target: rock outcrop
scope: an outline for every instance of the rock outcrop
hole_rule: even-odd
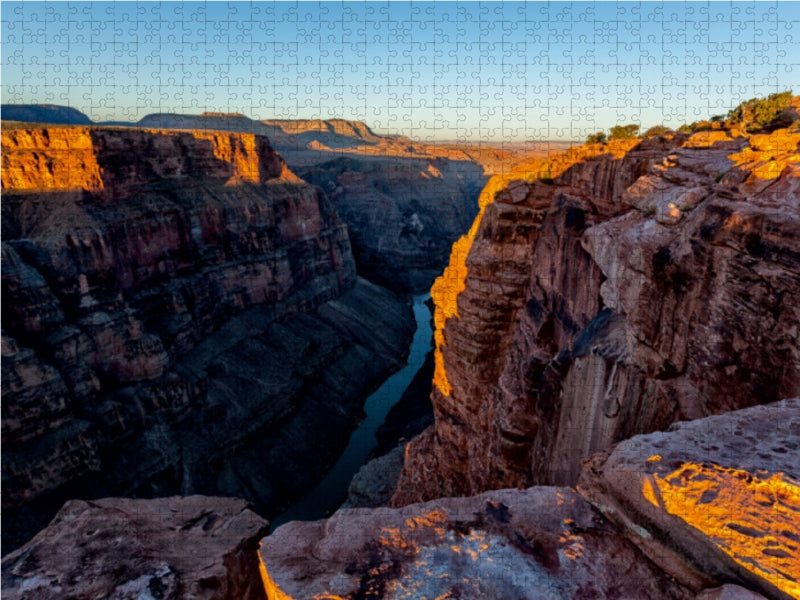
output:
[[[342,509],[327,521],[287,523],[263,540],[260,553],[265,567],[267,595],[270,600],[317,598],[377,598],[391,600],[429,598],[545,599],[661,599],[694,598],[687,590],[662,573],[571,488],[543,487],[526,490],[504,490],[485,493],[471,498],[448,498],[398,509]]]
[[[2,564],[2,597],[12,600],[49,600],[53,598],[112,598],[119,600],[203,598],[209,600],[266,600],[258,552],[259,541],[267,532],[267,523],[250,509],[244,501],[226,498],[192,497],[139,500],[114,498],[91,501],[70,501],[62,508],[48,527],[22,548],[4,557]]]
[[[410,445],[394,505],[444,496],[474,494],[491,488],[576,483],[582,459],[631,436],[668,427],[673,421],[696,418],[800,394],[800,259],[800,131],[783,130],[747,137],[735,130],[718,129],[690,135],[679,134],[576,148],[557,158],[491,181],[482,195],[480,213],[468,235],[454,245],[450,266],[434,286],[436,344],[433,400],[436,424]]]
[[[668,431],[636,436],[617,445],[613,451],[587,459],[579,484],[580,492],[646,553],[653,562],[687,587],[698,590],[714,582],[739,583],[768,597],[787,599],[800,597],[800,398],[736,411],[699,420],[674,424]]]
[[[294,176],[262,136],[221,132],[152,131],[118,128],[55,127],[43,129],[14,127],[3,129],[2,364],[4,551],[43,525],[67,498],[117,495],[224,494],[244,496],[268,517],[313,484],[340,451],[360,418],[363,400],[402,360],[414,328],[410,307],[390,292],[356,277],[347,230],[321,191]]]

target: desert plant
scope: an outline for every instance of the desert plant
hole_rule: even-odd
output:
[[[610,131],[609,140],[622,139],[630,139],[636,137],[640,129],[639,125],[633,124],[629,124],[627,125],[618,125],[611,128]]]
[[[741,103],[735,108],[728,113],[728,118],[741,126],[746,130],[757,129],[771,123],[787,107],[792,96],[791,90],[783,92],[772,94],[765,98],[753,98]]]
[[[652,217],[656,212],[656,207],[651,205],[646,208],[644,212],[644,215],[648,217]]]
[[[599,130],[598,132],[588,135],[586,141],[587,144],[596,144],[601,143],[599,144],[605,143],[607,137],[605,133]]]

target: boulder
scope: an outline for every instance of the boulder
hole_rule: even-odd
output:
[[[77,500],[66,503],[48,527],[23,546],[2,560],[2,596],[10,600],[48,600],[54,598],[136,600],[152,599],[261,600],[266,598],[258,554],[259,540],[268,532],[267,522],[253,512],[246,502],[231,498],[192,496],[142,500],[111,498],[86,502]]]
[[[682,583],[698,591],[712,583],[731,583],[745,586],[771,598],[800,598],[800,410],[800,397],[693,421],[676,423],[668,431],[636,436],[617,445],[612,451],[586,460],[578,490],[659,566]]]

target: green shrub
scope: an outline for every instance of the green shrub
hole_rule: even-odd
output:
[[[771,123],[787,107],[792,95],[791,90],[783,92],[772,94],[765,98],[753,98],[741,103],[735,108],[728,113],[728,118],[732,121],[739,124],[746,129],[757,129]]]
[[[640,128],[639,125],[633,124],[623,125],[619,125],[612,127],[610,130],[609,140],[622,139],[628,139],[635,138],[638,134]]]
[[[654,206],[649,206],[645,209],[644,214],[645,216],[650,217],[656,214],[656,207]]]
[[[587,136],[586,143],[589,144],[605,143],[607,137],[605,133],[601,131],[596,132]]]

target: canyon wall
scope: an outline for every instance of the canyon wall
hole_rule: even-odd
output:
[[[109,495],[229,494],[247,498],[265,515],[274,514],[316,481],[345,445],[348,434],[360,419],[363,400],[402,361],[415,325],[410,307],[389,291],[356,277],[347,230],[322,192],[292,175],[266,138],[257,135],[207,131],[168,131],[86,127],[6,128],[2,131],[2,295],[3,547],[6,552],[44,524],[67,498]]]
[[[447,264],[451,244],[468,229],[478,209],[476,199],[491,169],[500,167],[512,154],[484,147],[423,144],[398,135],[376,135],[364,122],[341,119],[253,120],[241,114],[208,112],[197,115],[157,113],[142,118],[135,126],[157,130],[174,129],[193,131],[193,136],[162,137],[157,144],[142,141],[133,150],[143,158],[133,166],[144,173],[119,173],[114,177],[131,178],[154,174],[160,177],[204,172],[248,169],[236,175],[256,182],[269,165],[248,164],[249,156],[266,156],[251,145],[268,141],[300,176],[323,188],[349,231],[351,244],[359,274],[385,287],[402,292],[425,293]],[[61,166],[55,170],[64,181],[54,181],[46,165],[31,174],[9,163],[9,187],[47,184],[62,189],[83,184],[96,185],[97,169],[90,147],[86,156],[81,158],[74,140],[68,154],[74,165],[59,164],[66,158],[57,152],[63,145],[54,129],[54,140],[40,140],[48,150],[47,159]],[[84,114],[64,108],[41,105],[3,105],[4,114],[23,120],[49,118],[84,123],[92,123]],[[186,143],[196,146],[210,144],[211,154],[190,165],[180,158],[183,154],[175,145]],[[239,132],[237,147],[227,147],[223,132]],[[124,185],[124,181],[106,181],[104,186]],[[31,177],[42,177],[44,181],[25,181]],[[30,140],[8,141],[30,145]],[[74,178],[90,178],[86,183]]]
[[[666,428],[672,423],[793,396],[800,392],[800,303],[800,132],[783,129],[754,136],[718,128],[690,135],[679,134],[576,148],[550,161],[490,182],[481,199],[481,211],[468,235],[454,245],[450,266],[434,285],[436,349],[433,400],[436,424],[409,445],[394,505],[446,496],[470,495],[491,489],[539,484],[575,485],[583,459],[635,434]]]
[[[383,159],[366,159],[345,157],[309,167],[300,167],[295,170],[302,178],[321,187],[326,192],[337,212],[348,226],[359,274],[381,285],[406,292],[425,293],[447,263],[452,243],[467,231],[476,214],[479,190],[484,181],[480,167],[473,164],[459,164],[444,158],[416,159],[387,158]]]

